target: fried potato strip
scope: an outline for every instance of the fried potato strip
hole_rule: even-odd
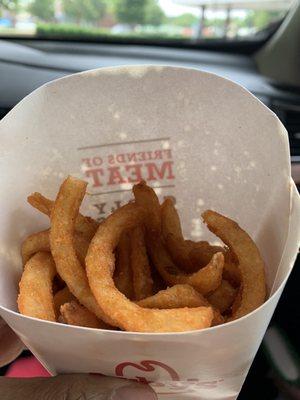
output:
[[[98,223],[94,220],[92,218],[88,217],[78,214],[76,221],[75,230],[80,233],[84,235],[87,240],[91,240],[95,233],[98,227]],[[51,213],[54,203],[53,201],[48,199],[38,192],[33,192],[27,199],[28,203],[35,208],[44,214],[50,217]]]
[[[133,299],[134,295],[133,280],[133,275],[130,257],[130,240],[129,233],[125,231],[121,235],[116,251],[116,265],[114,273],[114,280],[115,284],[119,291],[125,295],[128,299]]]
[[[74,300],[76,300],[75,298],[69,290],[68,287],[65,287],[57,292],[54,296],[54,304],[56,315],[59,316],[60,310],[60,308],[63,304],[68,303]]]
[[[191,286],[183,284],[181,285],[175,285],[164,290],[160,291],[154,295],[146,298],[142,300],[135,302],[140,306],[146,308],[169,309],[175,308],[207,306],[208,302],[202,295]]]
[[[173,202],[170,198],[166,198],[161,207],[161,215],[162,235],[166,244],[167,249],[174,263],[176,263],[183,271],[190,272],[194,271],[193,265],[190,259],[189,255],[191,247],[188,242],[185,241],[182,232],[179,216]]]
[[[241,300],[239,305],[232,315],[231,319],[237,319],[249,313],[261,305],[265,301],[266,295],[266,288],[264,263],[257,247],[250,237],[237,223],[226,217],[213,211],[209,210],[202,214],[203,220],[207,225],[208,229],[221,239],[229,248],[232,253],[238,258],[238,266],[241,276]]]
[[[228,310],[232,305],[235,299],[237,293],[237,289],[234,288],[228,281],[224,280],[223,279],[219,287],[211,294],[207,297],[209,303],[219,310],[222,314],[223,313]]]
[[[98,317],[108,323],[111,323],[110,319],[101,309],[95,299],[90,289],[86,274],[77,256],[73,238],[75,227],[75,222],[79,212],[79,208],[85,193],[87,183],[74,177],[69,176],[62,184],[52,209],[51,216],[50,242],[52,255],[55,261],[58,273],[66,283],[70,291],[79,301],[84,306]]]
[[[160,204],[157,196],[155,192],[151,187],[147,186],[145,182],[141,181],[140,183],[133,186],[133,191],[135,199],[135,203],[142,208],[148,213],[148,217],[145,222],[146,226],[149,231],[156,232],[161,232],[161,215]]]
[[[146,308],[169,309],[177,308],[190,307],[212,306],[205,297],[195,290],[192,286],[188,285],[175,285],[159,292],[152,296],[136,302],[140,306]],[[214,307],[213,310],[213,319],[212,324],[213,326],[218,325],[224,322],[224,319],[221,315],[218,309]]]
[[[153,282],[151,274],[151,269],[148,258],[146,247],[144,232],[141,226],[138,226],[132,230],[130,234],[130,245],[131,249],[130,258],[132,271],[133,281],[134,296],[135,300],[140,300],[153,294]]]
[[[140,307],[125,297],[115,286],[112,277],[114,266],[114,256],[113,252],[119,240],[122,231],[133,228],[141,223],[144,219],[144,210],[134,204],[128,204],[118,210],[104,221],[99,227],[90,245],[86,259],[86,269],[90,286],[93,293],[102,310],[114,320],[118,325],[122,329],[134,332],[177,332],[200,329],[210,326],[213,316],[212,307],[184,308],[167,310],[147,309]]]
[[[50,245],[49,230],[45,230],[31,235],[26,238],[23,243],[21,250],[23,265],[36,253],[40,251],[46,251],[50,252]],[[85,237],[81,234],[75,232],[74,239],[74,243],[77,255],[81,262],[84,266],[85,257],[88,249],[89,243]]]
[[[208,264],[197,272],[188,275],[183,273],[178,268],[173,262],[160,239],[156,237],[149,237],[147,244],[148,250],[153,263],[162,277],[169,285],[188,284],[192,286],[202,294],[205,295],[216,289],[220,285],[222,278],[222,274],[224,262],[224,257],[221,252],[214,254],[212,258]]]
[[[86,308],[78,303],[78,302],[73,300],[73,301],[68,302],[61,305],[60,310],[64,322],[70,325],[101,329],[106,329],[107,325],[100,320],[92,313]]]
[[[19,285],[19,294],[17,302],[20,313],[28,316],[51,321],[56,321],[52,289],[52,284],[56,271],[54,262],[50,253],[44,252],[37,252],[26,264]]]

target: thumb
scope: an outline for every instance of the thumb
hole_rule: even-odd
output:
[[[61,375],[49,378],[38,378],[24,379],[0,377],[0,388],[1,398],[7,400],[22,400],[26,399],[35,400],[129,400],[157,400],[157,396],[149,386],[127,380],[100,376],[96,375],[73,374],[71,375]]]

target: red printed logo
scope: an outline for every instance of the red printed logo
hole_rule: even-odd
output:
[[[165,371],[167,372],[170,377],[170,380],[174,381],[178,381],[180,380],[179,376],[175,370],[167,365],[161,362],[152,360],[143,360],[139,364],[131,362],[125,362],[121,363],[115,368],[115,372],[116,376],[122,377],[126,377],[126,374],[125,369],[129,367],[131,367],[144,372],[154,372],[157,367],[161,368]],[[142,383],[151,383],[151,381],[147,380],[145,377],[136,375],[136,380]]]

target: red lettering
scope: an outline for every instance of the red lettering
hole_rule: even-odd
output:
[[[163,158],[162,155],[162,151],[160,150],[156,150],[154,153],[154,159],[162,159]]]
[[[122,176],[120,172],[120,167],[110,167],[112,168],[108,168],[109,174],[109,179],[107,184],[110,185],[112,185],[126,183],[126,180],[122,178]]]
[[[173,173],[172,168],[173,161],[164,161],[160,166],[160,167],[155,164],[156,163],[151,163],[145,164],[146,167],[148,171],[148,179],[146,180],[152,181],[150,180],[167,179],[175,179],[175,177]]]
[[[102,168],[99,168],[95,169],[91,169],[86,171],[85,174],[88,177],[92,177],[93,181],[93,187],[97,187],[102,186],[102,184],[100,180],[100,176],[103,176],[103,170]]]
[[[92,161],[95,166],[99,166],[102,165],[103,161],[101,157],[95,156],[97,157],[93,157]]]
[[[108,158],[108,163],[111,165],[115,163],[114,156],[115,155],[109,155]]]
[[[136,164],[132,165],[126,165],[125,170],[130,173],[127,179],[128,179],[128,182],[134,183],[138,182],[142,180],[142,174],[141,170],[142,168],[142,164]]]
[[[84,158],[83,160],[82,158],[82,163],[86,164],[87,167],[90,168],[92,167],[92,164],[90,159],[88,158]]]
[[[127,161],[126,160],[125,154],[118,154],[116,157],[116,161],[119,163],[123,163]]]
[[[163,150],[163,153],[166,154],[166,155],[168,159],[172,159],[171,149],[167,149]]]
[[[129,162],[133,161],[135,162],[137,161],[136,157],[136,153],[128,153],[127,156]]]
[[[146,153],[144,152],[140,152],[136,153],[138,154],[138,161],[145,161],[147,160],[146,155]]]
[[[151,160],[153,159],[152,156],[152,151],[147,151],[147,153],[150,161]]]

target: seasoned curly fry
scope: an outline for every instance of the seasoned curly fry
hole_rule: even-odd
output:
[[[63,304],[60,308],[60,312],[63,318],[64,322],[70,325],[80,326],[85,327],[103,329],[107,329],[108,326],[100,320],[92,313],[88,309],[81,305],[75,300]]]
[[[183,274],[173,262],[163,245],[162,241],[158,238],[151,237],[147,242],[149,253],[153,263],[162,277],[169,285],[184,284],[188,284],[192,286],[201,293],[205,295],[214,290],[220,285],[222,278],[222,274],[224,262],[224,257],[222,253],[216,253],[205,267],[192,274]]]
[[[146,308],[169,309],[187,307],[191,307],[212,306],[205,297],[195,290],[192,286],[188,285],[175,285],[171,287],[161,291],[152,296],[136,302],[140,306]],[[214,307],[213,310],[214,315],[212,323],[213,326],[218,325],[224,322],[224,319],[221,315],[218,309]]]
[[[194,271],[193,265],[191,262],[189,255],[191,249],[189,243],[185,241],[182,232],[179,216],[173,202],[170,198],[166,198],[161,207],[161,213],[162,235],[166,244],[169,253],[174,263],[178,265],[182,270],[186,272],[190,272]]]
[[[212,304],[215,308],[219,309],[221,313],[223,313],[229,309],[233,303],[235,299],[237,292],[237,290],[232,286],[231,286],[229,282],[223,279],[219,287],[211,294],[207,297],[208,300],[210,304]]]
[[[229,248],[238,260],[241,277],[241,300],[239,305],[232,315],[232,319],[236,319],[245,315],[257,308],[265,301],[266,295],[266,288],[264,267],[264,263],[260,255],[258,248],[250,237],[245,231],[241,229],[237,223],[226,217],[213,211],[209,210],[202,214],[203,220],[207,225],[209,230],[218,236]]]
[[[73,301],[71,300],[76,300],[75,298],[69,290],[68,287],[65,287],[57,292],[54,296],[54,303],[56,315],[59,316],[60,311],[60,307],[64,304]]]
[[[79,210],[79,208],[85,193],[87,183],[81,180],[72,177],[68,177],[61,186],[51,213],[51,220],[50,239],[51,251],[56,264],[57,270],[59,274],[66,283],[71,292],[79,301],[83,305],[87,308],[99,318],[104,320],[105,322],[110,323],[110,319],[101,309],[95,299],[90,289],[85,271],[77,257],[73,239],[75,227],[75,223]]]
[[[23,265],[36,253],[40,251],[46,251],[50,252],[50,241],[49,234],[50,230],[45,230],[31,235],[26,238],[22,245],[21,251],[22,257]],[[86,254],[88,249],[89,243],[85,237],[79,233],[75,233],[74,238],[74,243],[77,255],[81,263],[84,265],[85,259]]]
[[[161,216],[162,234],[165,239],[169,234],[173,234],[175,238],[179,238],[183,240],[184,240],[179,216],[177,211],[171,198],[166,198],[162,204],[161,207]]]
[[[90,217],[83,216],[80,214],[77,215],[75,229],[78,232],[83,234],[87,240],[91,240],[95,233],[98,227],[98,223]],[[48,199],[38,192],[33,192],[27,199],[28,203],[35,208],[44,214],[50,217],[51,213],[54,203],[53,201]]]
[[[27,237],[22,244],[21,251],[23,266],[24,266],[31,257],[36,253],[40,251],[49,252],[50,252],[49,232],[48,228],[47,230],[32,234]]]
[[[44,252],[37,252],[26,264],[19,285],[18,307],[20,312],[24,315],[50,321],[55,321],[56,319],[53,299],[52,284],[56,271],[54,262],[50,253]]]
[[[133,276],[130,258],[130,240],[129,233],[125,231],[122,234],[116,250],[116,265],[114,273],[114,280],[115,284],[119,291],[125,295],[128,299],[133,299],[134,295],[133,280]]]
[[[153,282],[151,274],[151,267],[150,267],[145,244],[144,232],[141,226],[135,227],[130,234],[130,245],[131,249],[130,258],[132,270],[134,295],[135,300],[140,300],[153,294]]]
[[[160,291],[154,295],[146,298],[142,300],[135,302],[140,306],[146,308],[169,309],[175,308],[207,306],[208,302],[199,292],[195,290],[192,286],[184,284],[179,284]]]
[[[148,230],[154,232],[161,232],[161,214],[159,201],[157,196],[155,192],[151,187],[147,186],[145,182],[143,181],[133,186],[133,191],[135,199],[136,204],[141,207],[147,212],[149,216],[145,222]]]
[[[132,229],[144,220],[144,210],[134,204],[129,204],[119,209],[102,223],[92,241],[86,259],[86,269],[91,289],[101,308],[108,315],[116,322],[120,328],[131,331],[144,332],[176,332],[199,329],[210,326],[213,316],[213,312],[210,307],[186,308],[167,310],[148,309],[142,308],[129,300],[121,293],[117,289],[112,278],[114,267],[114,257],[113,252],[119,240],[121,233],[126,229]]]

